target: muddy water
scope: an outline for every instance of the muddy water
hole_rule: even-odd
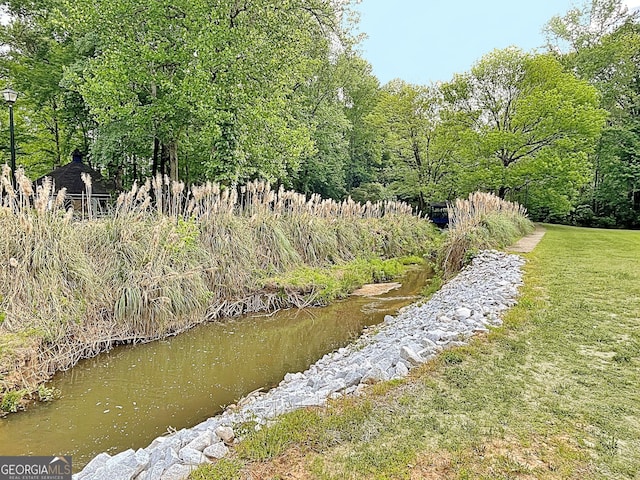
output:
[[[72,455],[76,472],[99,452],[106,451],[113,454],[126,449],[144,447],[168,429],[190,427],[221,411],[225,407],[257,388],[275,386],[287,372],[302,371],[326,353],[345,345],[358,336],[364,327],[381,322],[385,316],[412,302],[430,274],[425,268],[407,273],[400,288],[375,297],[351,297],[327,307],[301,310],[291,309],[268,315],[257,315],[219,324],[205,324],[171,339],[135,346],[118,347],[110,352],[82,362],[71,370],[57,375],[49,385],[60,390],[63,396],[52,403],[36,405],[26,411],[0,419],[0,455]]]

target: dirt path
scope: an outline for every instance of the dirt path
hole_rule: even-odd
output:
[[[517,253],[528,253],[532,251],[537,245],[545,234],[546,230],[540,225],[536,225],[534,232],[522,238],[517,242],[506,249],[508,252]]]

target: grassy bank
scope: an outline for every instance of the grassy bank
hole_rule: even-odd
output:
[[[525,282],[519,304],[507,314],[504,326],[474,340],[469,346],[446,351],[435,360],[413,372],[407,381],[373,385],[364,398],[335,400],[328,408],[296,411],[257,433],[248,428],[245,440],[236,447],[234,457],[197,471],[191,478],[205,479],[260,478],[376,479],[401,478],[492,479],[631,479],[640,476],[640,278],[640,232],[595,230],[548,226],[545,238],[528,257]]]
[[[381,272],[392,272],[398,265],[376,261],[432,252],[440,235],[428,220],[415,216],[407,205],[393,202],[362,205],[349,201],[339,203],[271,188],[264,182],[255,182],[235,191],[211,183],[186,191],[184,185],[157,179],[121,195],[111,215],[98,218],[90,211],[88,221],[78,221],[63,209],[64,199],[51,197],[51,185],[45,184],[34,192],[29,181],[19,173],[19,191],[12,191],[6,170],[0,179],[0,409],[7,411],[17,408],[19,398],[33,391],[56,371],[70,367],[81,358],[93,356],[117,343],[146,341],[176,333],[205,320],[311,302],[325,302],[359,281],[367,282]],[[342,268],[342,279],[333,290],[323,283],[311,280],[331,268]],[[286,273],[294,271],[313,272],[307,283],[286,282]],[[40,389],[44,398],[51,393]]]
[[[510,245],[523,236],[534,231],[534,226],[526,215],[526,210],[519,204],[503,200],[493,194],[482,192],[476,192],[469,195],[468,199],[459,199],[448,206],[449,230],[446,239],[439,252],[438,263],[445,278],[450,277],[459,271],[477,251],[496,248],[500,249]]]

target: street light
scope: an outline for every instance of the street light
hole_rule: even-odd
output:
[[[17,186],[15,172],[16,174],[16,157],[15,146],[14,129],[13,110],[13,106],[17,99],[19,93],[9,88],[7,88],[1,92],[9,107],[10,123],[10,139],[11,157],[11,161],[12,185],[15,191]]]

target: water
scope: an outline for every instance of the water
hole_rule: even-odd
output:
[[[292,309],[269,315],[256,315],[218,324],[204,324],[173,338],[142,345],[118,347],[95,358],[83,361],[71,370],[58,374],[48,386],[60,389],[62,397],[53,402],[33,405],[26,411],[0,419],[0,455],[72,455],[76,472],[94,456],[104,450],[112,454],[131,448],[145,447],[156,437],[173,428],[179,429],[196,425],[257,388],[268,388],[279,383],[287,372],[303,371],[326,353],[345,345],[360,335],[364,327],[381,322],[383,317],[412,302],[430,274],[427,269],[416,269],[406,275],[401,288],[375,297],[351,297],[324,308]]]

